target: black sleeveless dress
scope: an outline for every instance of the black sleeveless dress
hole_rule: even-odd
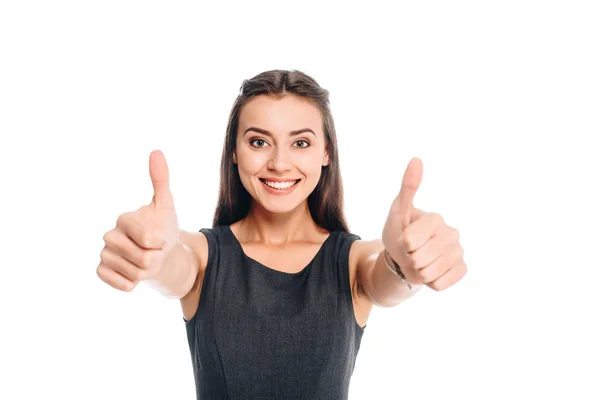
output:
[[[361,237],[342,231],[332,231],[311,262],[299,273],[288,273],[274,270],[247,256],[228,225],[209,229],[201,229],[208,241],[208,261],[197,312],[189,322],[184,319],[192,360],[197,399],[208,400],[226,399],[233,400],[275,399],[280,400],[308,399],[339,400],[348,398],[349,384],[365,327],[360,327],[355,319],[350,287],[348,258],[351,243]]]

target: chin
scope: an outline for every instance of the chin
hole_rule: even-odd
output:
[[[257,206],[270,213],[277,214],[287,214],[293,212],[307,202],[309,196],[312,191],[313,190],[305,192],[307,188],[305,187],[298,187],[294,192],[284,196],[269,194],[271,193],[259,191],[258,195],[252,196]],[[305,190],[298,191],[297,189],[303,189]]]
[[[289,201],[292,199],[285,199],[281,198],[283,199],[273,201],[269,199],[261,199],[263,200],[254,199],[257,205],[261,208],[270,213],[277,214],[285,214],[290,213],[297,209],[300,205],[308,199],[304,199],[300,201]]]
[[[262,206],[268,213],[273,214],[283,215],[292,213],[297,207],[266,207]]]

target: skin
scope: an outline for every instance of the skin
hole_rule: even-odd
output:
[[[251,196],[252,202],[249,213],[245,218],[231,225],[231,229],[247,255],[269,268],[283,272],[293,273],[301,270],[310,262],[330,233],[316,224],[309,212],[307,198],[319,182],[322,168],[330,163],[323,130],[323,117],[319,109],[308,100],[292,95],[287,95],[281,98],[258,96],[247,102],[241,110],[236,141],[236,150],[231,161],[237,165],[242,183]],[[199,272],[193,287],[181,300],[184,317],[189,321],[196,312],[207,258],[207,243],[203,234],[185,233],[182,239],[197,255]],[[359,253],[350,251],[350,278],[357,321],[361,327],[365,325],[373,304],[367,296],[359,296],[356,274]],[[285,196],[273,195],[266,190],[260,178],[300,180],[293,192]],[[296,134],[290,132],[306,129],[311,130]],[[354,250],[360,246],[353,245]]]
[[[248,102],[241,111],[236,141],[236,150],[231,161],[237,165],[242,183],[253,199],[249,214],[243,219],[231,225],[231,229],[247,255],[271,269],[292,273],[302,270],[312,259],[330,233],[316,224],[310,215],[307,199],[318,183],[322,168],[330,163],[322,127],[322,116],[318,108],[307,100],[293,95],[287,95],[282,98],[259,96]],[[419,159],[413,159],[406,169],[399,194],[394,199],[380,239],[370,241],[356,240],[351,247],[349,257],[349,274],[356,321],[361,327],[365,326],[373,306],[389,307],[397,305],[425,285],[435,290],[444,290],[458,282],[466,273],[466,266],[462,257],[463,251],[458,241],[458,230],[447,226],[439,214],[425,212],[414,207],[413,200],[422,178],[422,165]],[[184,317],[189,321],[196,312],[208,253],[207,242],[203,234],[186,234],[182,239],[194,252],[198,259],[194,286],[181,300]],[[260,178],[300,180],[293,192],[284,196],[269,193]],[[411,285],[410,287],[385,265],[383,252],[386,247]],[[306,129],[312,130],[296,134],[290,132]]]
[[[329,157],[325,148],[325,138],[321,127],[322,117],[319,110],[307,101],[295,96],[289,95],[279,100],[271,97],[259,96],[247,103],[241,112],[233,161],[237,166],[242,183],[253,199],[248,217],[232,227],[243,236],[244,241],[258,241],[275,246],[299,240],[314,239],[318,242],[325,232],[316,225],[310,216],[307,199],[319,181],[322,167],[328,165]],[[299,180],[293,192],[283,197],[269,193],[259,178]],[[289,134],[295,130],[306,129],[311,130],[297,134]]]
[[[242,183],[251,196],[252,202],[248,216],[232,225],[231,229],[247,255],[262,263],[265,267],[289,273],[297,272],[307,266],[330,233],[316,224],[310,215],[307,199],[318,183],[322,168],[328,166],[330,161],[322,126],[322,116],[318,108],[307,100],[291,94],[280,98],[260,96],[248,102],[241,111],[236,141],[236,151],[231,160],[237,164]],[[423,166],[419,158],[411,160],[404,174],[400,191],[393,201],[380,239],[369,241],[356,240],[351,247],[349,257],[349,274],[356,321],[364,327],[373,305],[389,307],[399,304],[425,285],[438,292],[453,286],[465,276],[466,270],[458,230],[447,225],[441,215],[420,210],[414,207],[414,197],[422,181]],[[185,320],[189,321],[196,313],[208,256],[208,244],[204,234],[179,229],[169,181],[168,167],[162,151],[154,151],[150,156],[150,174],[155,192],[151,203],[135,211],[120,215],[115,228],[104,234],[105,244],[97,270],[99,278],[118,290],[131,291],[141,281],[146,281],[169,297],[180,298]],[[284,196],[270,193],[261,178],[299,180],[294,191]],[[384,261],[384,248],[399,267],[406,279],[401,279]]]
[[[423,173],[423,165],[420,159],[413,157],[405,171],[400,192],[393,201],[382,234],[382,243],[395,261],[399,264],[408,281],[416,285],[425,285],[437,291],[446,289],[458,282],[466,273],[466,265],[463,258],[464,251],[459,242],[459,233],[457,229],[447,225],[440,213],[428,212],[415,208],[414,204],[414,198],[421,184]]]

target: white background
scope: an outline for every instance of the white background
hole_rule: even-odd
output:
[[[103,234],[114,227],[118,215],[150,202],[152,194],[147,158],[152,150],[161,149],[167,157],[181,228],[191,231],[210,226],[217,195],[219,162],[228,114],[242,81],[268,69],[297,69],[312,75],[329,92],[338,134],[348,220],[352,231],[369,240],[379,237],[390,203],[399,189],[402,175],[411,156],[424,160],[424,178],[414,203],[418,208],[442,214],[448,224],[459,229],[469,273],[459,284],[441,293],[425,288],[415,297],[395,308],[372,310],[350,386],[350,399],[463,399],[600,398],[599,375],[599,225],[600,43],[600,14],[594,1],[470,1],[368,2],[359,4],[256,2],[202,5],[198,2],[119,1],[14,1],[0,4],[1,264],[0,399],[194,399],[192,366],[179,301],[164,298],[144,284],[127,294],[107,286],[96,275]]]

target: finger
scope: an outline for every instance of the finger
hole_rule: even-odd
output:
[[[438,291],[445,290],[459,281],[466,275],[467,271],[467,267],[463,260],[462,262],[457,263],[439,278],[432,282],[427,284],[426,285],[432,289]]]
[[[144,271],[140,266],[135,265],[110,248],[105,247],[100,254],[102,264],[114,270],[132,282],[136,282],[142,280],[142,274]]]
[[[414,198],[422,180],[423,170],[422,161],[418,158],[413,158],[409,163],[404,174],[401,187],[400,192],[397,198],[397,211],[403,214],[408,214],[410,210],[414,208]]]
[[[127,236],[122,232],[118,230],[114,230],[110,235],[106,235],[105,239],[106,247],[107,248],[137,267],[143,269],[151,268],[154,264],[154,259],[164,254],[164,251],[160,249],[143,249],[136,244]]]
[[[410,254],[410,260],[417,270],[418,269],[425,268],[440,256],[446,252],[451,251],[453,247],[457,247],[458,237],[458,231],[455,229],[446,225],[443,225],[433,232],[433,235],[418,249]]]
[[[154,190],[154,194],[152,202],[159,208],[173,208],[174,203],[169,184],[169,172],[167,163],[163,153],[159,150],[155,150],[150,155],[149,164],[150,174]]]
[[[401,237],[401,242],[408,253],[413,252],[424,246],[427,241],[434,235],[436,231],[445,225],[444,221],[440,214],[434,213],[426,213],[414,221],[403,230]]]
[[[121,231],[137,245],[146,249],[161,249],[167,239],[159,232],[150,230],[146,227],[145,223],[141,221],[135,213],[124,213],[119,216],[117,220],[116,229],[110,232],[105,235],[105,243],[112,235],[112,241],[117,244],[121,243],[117,233],[115,236],[115,232]]]
[[[128,292],[130,292],[134,289],[137,284],[131,281],[102,263],[100,263],[96,271],[99,278],[104,282],[116,289]]]
[[[439,257],[427,266],[418,270],[417,273],[424,282],[429,283],[438,279],[446,273],[450,269],[462,261],[463,251],[462,247],[458,246]]]

